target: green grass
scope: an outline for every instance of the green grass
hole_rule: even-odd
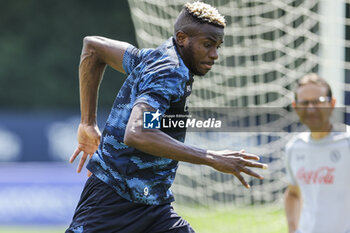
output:
[[[230,209],[226,208],[221,210],[196,209],[192,209],[177,207],[176,210],[180,215],[188,221],[197,233],[263,233],[282,233],[287,232],[287,226],[283,208],[267,206],[262,207],[244,208],[234,208]]]
[[[237,208],[233,207],[230,209],[226,207],[223,209],[213,210],[205,208],[192,208],[179,206],[175,206],[175,210],[184,218],[188,221],[197,233],[283,233],[287,231],[285,216],[282,208],[274,206],[267,206],[247,208]],[[65,231],[66,226],[47,227],[31,226],[15,227],[17,226],[0,226],[0,233],[61,233]]]

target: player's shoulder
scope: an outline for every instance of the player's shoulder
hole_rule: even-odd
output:
[[[336,124],[338,125],[334,125],[332,131],[332,141],[347,140],[349,141],[350,139],[350,126],[345,124]]]
[[[176,76],[178,78],[182,78],[185,80],[189,78],[189,70],[184,64],[182,60],[176,50],[175,44],[172,37],[171,37],[161,45],[153,50],[144,60],[145,64],[146,72],[155,73],[158,75]]]
[[[286,150],[289,150],[295,147],[299,144],[301,144],[307,142],[310,136],[310,133],[308,132],[301,132],[303,133],[294,134],[291,138],[287,143],[285,147]]]
[[[345,134],[345,135],[350,136],[350,125],[345,124],[344,123],[340,129],[341,132],[343,130]]]
[[[163,60],[173,65],[178,66],[180,65],[180,59],[177,53],[175,43],[172,37],[171,36],[170,38],[166,41],[154,50],[158,52],[161,59],[160,60],[165,59]]]

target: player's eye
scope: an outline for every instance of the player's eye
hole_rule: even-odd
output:
[[[208,42],[204,44],[205,49],[206,48],[210,48],[212,45],[212,43]]]
[[[297,100],[296,102],[298,106],[302,107],[306,107],[310,104],[314,105],[312,106],[317,106],[330,101],[332,99],[328,96],[320,96],[319,98],[311,100]]]

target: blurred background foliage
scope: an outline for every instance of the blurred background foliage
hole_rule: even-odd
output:
[[[83,38],[89,35],[97,35],[125,41],[136,45],[134,30],[127,1],[123,0],[114,1],[110,0],[99,1],[95,0],[52,0],[48,1],[40,0],[26,0],[6,1],[2,0],[0,10],[0,108],[13,109],[60,109],[65,108],[69,109],[79,107],[79,95],[78,68]],[[100,90],[99,106],[103,108],[110,108],[118,91],[126,76],[111,69],[107,68]]]

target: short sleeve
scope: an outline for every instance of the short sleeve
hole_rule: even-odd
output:
[[[285,161],[286,173],[288,184],[295,185],[297,185],[297,183],[291,167],[291,148],[290,144],[287,144],[285,148]]]
[[[123,68],[127,75],[128,74],[129,75],[134,69],[142,60],[142,59],[153,51],[153,49],[137,49],[135,46],[131,45],[126,49],[126,50],[123,57]]]
[[[163,114],[170,108],[171,102],[175,102],[179,101],[184,94],[184,90],[186,83],[186,79],[177,73],[163,72],[162,74],[154,75],[149,75],[145,76],[138,86],[139,92],[136,100],[134,104],[135,105],[140,102],[145,103],[158,110]]]

